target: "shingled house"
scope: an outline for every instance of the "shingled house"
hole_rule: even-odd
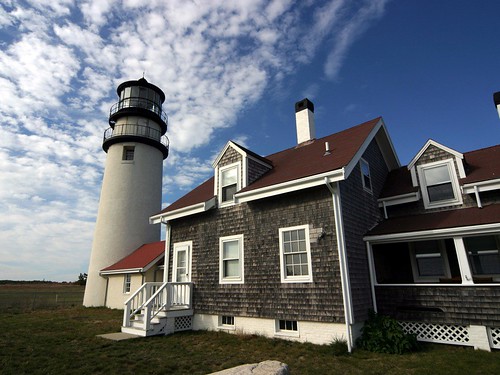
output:
[[[314,105],[306,99],[296,104],[297,146],[263,157],[230,140],[213,163],[212,177],[150,219],[152,224],[164,224],[166,228],[164,282],[146,283],[128,298],[125,305],[123,331],[142,335],[165,334],[186,329],[226,330],[323,344],[344,337],[351,349],[370,309],[397,317],[408,331],[415,331],[425,340],[463,344],[487,349],[500,346],[499,280],[500,178],[499,147],[462,154],[430,140],[407,167],[401,167],[382,117],[322,138],[315,139]],[[117,265],[103,272],[124,271]]]

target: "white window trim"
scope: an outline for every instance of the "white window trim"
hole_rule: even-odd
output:
[[[284,330],[280,329],[279,325],[281,320],[289,321],[293,321],[295,320],[283,319],[276,319],[275,322],[275,336],[292,337],[300,337],[300,325],[298,321],[296,321],[297,325],[297,331],[289,330]]]
[[[282,283],[300,283],[313,282],[312,269],[312,263],[310,247],[310,242],[309,225],[304,225],[282,228],[279,229],[279,237],[280,259],[280,274]],[[283,240],[283,232],[294,230],[300,229],[305,229],[306,249],[308,265],[308,276],[286,276],[285,269],[284,255]]]
[[[371,193],[373,192],[373,180],[371,174],[370,164],[363,158],[361,158],[359,164],[360,168],[360,172],[362,183],[363,189],[368,192]],[[368,171],[369,175],[368,175],[370,182],[370,187],[368,187],[365,185],[365,181],[362,164],[366,164],[367,168],[368,166]]]
[[[454,159],[446,159],[422,165],[417,166],[418,176],[419,176],[420,186],[425,208],[428,209],[432,208],[436,208],[454,205],[458,205],[463,203],[461,192],[459,187],[458,180],[454,164]],[[436,167],[441,165],[445,165],[448,167],[452,188],[455,198],[436,202],[430,202],[427,189],[427,184],[425,180],[425,170],[427,169]]]
[[[175,243],[173,244],[172,277],[172,281],[176,282],[175,281],[177,277],[177,252],[176,250],[180,247],[187,247],[187,256],[186,260],[187,264],[187,275],[188,281],[186,282],[191,282],[191,275],[192,245],[192,241],[183,241],[185,242],[181,242]]]
[[[223,172],[229,169],[236,168],[237,172],[236,191],[237,193],[241,188],[241,162],[238,162],[226,165],[217,168],[217,192],[219,207],[225,207],[230,206],[235,204],[234,196],[232,201],[228,201],[222,202],[222,185],[221,180],[222,180],[221,176]]]
[[[431,241],[437,241],[438,243],[440,254],[443,264],[443,268],[444,274],[441,276],[420,276],[418,272],[418,267],[416,259],[416,255],[414,246],[414,242],[410,243],[410,255],[413,274],[414,281],[415,283],[422,282],[440,282],[439,278],[450,278],[451,274],[448,259],[446,252],[445,245],[443,240],[428,240]]]
[[[219,238],[219,284],[244,284],[244,234],[239,235],[227,236]],[[223,259],[223,242],[235,241],[233,240],[238,240],[239,250],[239,257],[240,277],[234,278],[224,278],[223,275],[224,268]]]

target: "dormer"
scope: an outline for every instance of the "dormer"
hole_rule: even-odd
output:
[[[420,188],[421,194],[425,208],[428,209],[459,205],[463,203],[459,180],[466,177],[463,159],[464,155],[433,140],[429,140],[411,161],[407,167],[410,172],[413,187]]]
[[[225,207],[233,205],[237,202],[235,198],[236,193],[249,185],[272,168],[272,163],[268,160],[241,146],[230,140],[219,154],[212,165],[214,169],[214,195],[217,196],[218,206]]]

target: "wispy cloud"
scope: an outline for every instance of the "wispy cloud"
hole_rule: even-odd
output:
[[[186,191],[210,175],[212,161],[195,154],[197,149],[210,143],[217,131],[233,125],[242,109],[262,98],[265,89],[291,75],[300,65],[309,63],[320,48],[330,48],[325,67],[325,76],[331,79],[337,76],[350,46],[366,29],[371,22],[383,14],[385,1],[365,1],[354,4],[350,1],[295,2],[280,0],[229,1],[143,0],[33,0],[17,2],[7,0],[0,4],[0,87],[3,96],[0,105],[0,250],[0,278],[45,278],[70,280],[85,270],[89,256],[105,155],[100,148],[109,108],[116,99],[116,86],[124,80],[140,78],[144,71],[146,78],[164,89],[167,97],[165,104],[171,120],[168,134],[173,148],[165,165],[166,181],[163,192]],[[241,134],[236,138],[245,146],[249,135]]]

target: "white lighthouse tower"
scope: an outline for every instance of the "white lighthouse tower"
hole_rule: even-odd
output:
[[[149,224],[149,217],[161,210],[162,188],[162,162],[168,155],[167,117],[161,108],[166,96],[161,89],[142,78],[138,80],[124,82],[117,87],[119,101],[111,107],[109,119],[110,128],[105,131],[102,148],[107,154],[99,206],[83,304],[87,306],[101,306],[105,305],[106,289],[106,279],[100,276],[100,270],[122,259],[143,244],[160,240],[160,226]]]

